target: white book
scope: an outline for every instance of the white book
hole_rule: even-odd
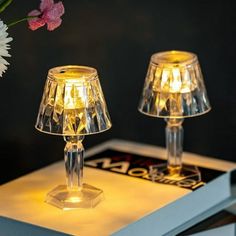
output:
[[[132,159],[142,166],[145,160],[151,161],[156,158],[160,161],[165,161],[165,149],[153,146],[119,140],[111,140],[86,151],[85,182],[102,189],[106,199],[92,209],[81,209],[69,211],[63,211],[44,203],[45,194],[58,184],[64,183],[65,179],[64,162],[59,162],[0,186],[0,215],[67,234],[84,236],[131,235],[174,235],[186,229],[235,202],[234,182],[235,172],[231,170],[236,168],[236,164],[224,161],[185,152],[183,158],[185,163],[199,166],[203,170],[208,170],[211,175],[218,174],[216,178],[211,177],[211,181],[205,185],[193,191],[187,188],[182,188],[172,185],[154,183],[146,178],[145,168],[139,167],[138,172],[134,172],[134,164],[127,161]],[[109,157],[111,153],[115,158]],[[122,153],[122,161],[119,160]],[[97,162],[99,158],[104,160]]]

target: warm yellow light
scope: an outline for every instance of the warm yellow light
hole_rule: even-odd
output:
[[[81,202],[82,198],[81,200],[81,197],[70,197],[70,199],[69,197],[67,201],[73,203]]]
[[[189,78],[188,73],[190,72],[182,70],[178,67],[174,67],[172,68],[163,68],[162,74],[160,75],[159,79],[155,81],[153,89],[158,92],[171,93],[188,93],[192,91],[196,88],[196,83],[193,83]],[[183,75],[185,76],[181,76],[181,73],[185,74]]]
[[[164,52],[160,52],[152,55],[148,71],[145,81],[143,93],[139,105],[139,111],[150,116],[168,118],[173,117],[178,118],[195,116],[206,113],[210,110],[210,105],[208,100],[200,67],[197,56],[196,54],[190,52],[180,51],[168,51]]]
[[[173,78],[171,82],[170,83],[170,92],[175,93],[181,92],[182,83],[181,81],[179,68],[173,68],[172,72],[173,74]]]
[[[195,55],[191,53],[175,51],[171,51],[171,52],[167,54],[165,53],[161,53],[157,55],[154,55],[152,59],[154,63],[157,62],[161,69],[157,68],[155,72],[155,78],[153,88],[153,90],[158,92],[165,93],[188,93],[194,90],[197,86],[196,80],[190,73],[189,69],[187,65],[196,59]]]
[[[163,53],[159,53],[155,55],[154,54],[153,61],[158,60],[159,65],[160,64],[164,64],[167,65],[168,63],[169,67],[170,67],[186,63],[193,63],[191,62],[197,59],[195,54],[187,52],[181,51],[175,51],[173,50],[168,53],[168,54],[164,52]]]
[[[92,79],[97,76],[96,75],[97,71],[93,68],[86,67],[80,66],[80,70],[75,66],[70,66],[69,65],[70,69],[69,71],[65,69],[66,70],[54,68],[53,71],[53,75],[54,79],[58,80],[58,82],[75,83],[81,82],[83,83]],[[50,76],[50,71],[49,74]]]
[[[92,134],[104,131],[111,127],[110,119],[107,110],[103,94],[101,88],[96,69],[84,66],[62,66],[60,67],[56,67],[49,70],[48,76],[36,124],[36,128],[41,131],[47,133],[59,135],[83,135]]]
[[[64,104],[64,109],[76,109],[83,108],[85,107],[85,103],[87,98],[86,95],[87,95],[84,87],[80,86],[79,87],[76,83],[71,86],[67,86],[65,87]]]
[[[161,90],[167,90],[168,93],[169,85],[169,80],[170,70],[168,69],[163,69],[161,80]]]

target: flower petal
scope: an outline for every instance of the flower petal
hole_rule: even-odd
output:
[[[61,17],[65,12],[64,6],[62,2],[61,1],[55,4],[54,4],[53,8],[54,8],[55,15],[56,14]]]
[[[45,21],[52,21],[56,20],[61,17],[64,13],[65,12],[64,7],[62,3],[63,2],[59,2],[55,4],[48,10],[44,12],[46,13],[41,17],[45,19]]]
[[[2,77],[2,75],[7,69],[7,65],[9,65],[9,63],[2,57],[10,57],[10,55],[8,51],[9,48],[10,50],[10,44],[9,46],[8,42],[12,41],[12,38],[8,37],[7,29],[8,29],[7,25],[5,25],[0,19],[0,77]]]
[[[54,5],[54,1],[52,0],[41,0],[40,7],[41,12],[45,11],[45,10],[49,9]]]
[[[41,27],[45,25],[45,23],[44,19],[38,18],[31,18],[33,19],[28,19],[29,28],[34,31],[35,30],[36,30]]]
[[[38,16],[42,13],[41,12],[37,10],[33,10],[27,14],[29,15],[27,16]]]
[[[52,31],[61,25],[62,21],[60,18],[54,21],[48,21],[47,24],[47,29],[50,31]]]

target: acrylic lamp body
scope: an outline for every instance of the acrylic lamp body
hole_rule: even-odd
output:
[[[96,69],[83,66],[62,66],[53,68],[49,71],[42,98],[35,127],[40,131],[49,134],[59,135],[63,136],[66,143],[64,154],[67,184],[58,186],[47,194],[46,201],[47,202],[62,209],[85,208],[95,207],[102,199],[104,193],[99,189],[84,183],[83,182],[84,150],[82,143],[84,136],[102,132],[110,128],[111,124],[105,101],[99,81]]]
[[[167,166],[169,175],[180,175],[182,170],[183,134],[182,121],[183,123],[184,118],[201,115],[209,111],[211,107],[208,99],[199,63],[196,55],[190,52],[176,51],[168,51],[154,54],[151,59],[144,85],[144,87],[140,102],[138,107],[139,111],[146,115],[160,118],[164,118],[167,123],[166,130],[167,163]]]

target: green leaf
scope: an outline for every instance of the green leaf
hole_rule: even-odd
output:
[[[0,13],[4,11],[11,3],[13,0],[0,0]]]

